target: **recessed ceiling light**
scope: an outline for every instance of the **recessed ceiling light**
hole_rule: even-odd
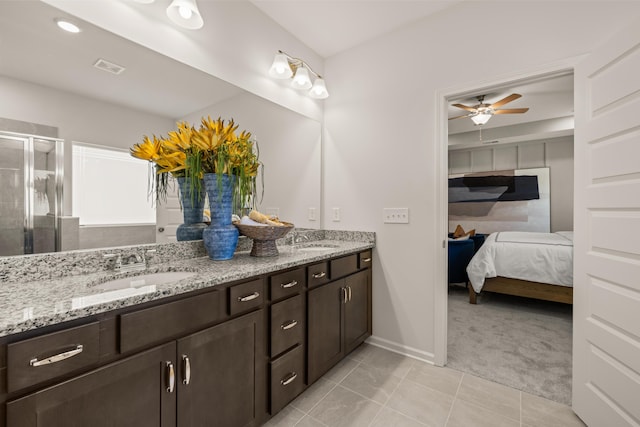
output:
[[[79,27],[73,23],[67,20],[61,18],[57,18],[53,21],[55,21],[58,27],[68,32],[74,33],[78,33],[81,31]]]

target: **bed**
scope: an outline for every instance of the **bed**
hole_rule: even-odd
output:
[[[483,291],[513,295],[571,304],[573,299],[573,231],[550,233],[528,232],[496,232],[489,235],[482,246],[476,253],[467,266],[467,271],[470,283],[469,290],[470,304],[476,304],[478,294]]]

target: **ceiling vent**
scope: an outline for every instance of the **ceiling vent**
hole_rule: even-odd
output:
[[[116,64],[105,60],[103,59],[98,59],[94,64],[93,66],[101,70],[114,74],[118,75],[122,73],[125,69],[125,67]]]

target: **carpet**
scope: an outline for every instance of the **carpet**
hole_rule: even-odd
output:
[[[571,405],[572,351],[572,306],[563,304],[497,294],[485,293],[479,297],[477,305],[468,304],[468,292],[463,286],[451,285],[449,289],[448,326],[448,367],[465,372],[567,405]]]

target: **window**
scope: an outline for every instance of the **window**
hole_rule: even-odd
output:
[[[72,156],[72,214],[80,218],[80,225],[150,224],[155,224],[156,220],[155,208],[148,194],[149,169],[151,165],[141,160],[131,157],[128,150],[77,143],[73,143]]]

